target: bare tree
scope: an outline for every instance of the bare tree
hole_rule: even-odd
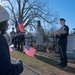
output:
[[[43,4],[38,0],[32,0],[34,1],[28,0],[1,0],[4,1],[6,3],[8,3],[4,6],[10,10],[10,18],[14,24],[17,18],[18,19],[19,18],[25,27],[29,26],[32,30],[32,27],[36,28],[35,27],[37,23],[36,24],[37,19],[41,19],[48,23],[50,25],[56,24],[57,23],[58,15],[56,12],[52,12],[52,10],[45,7],[47,6]]]

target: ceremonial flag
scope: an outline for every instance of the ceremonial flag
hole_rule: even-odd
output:
[[[24,47],[24,51],[26,54],[27,55],[31,57],[34,57],[34,55],[36,51],[36,49],[27,45]]]
[[[18,24],[17,28],[20,32],[24,32],[24,27],[19,18],[18,20]]]
[[[23,24],[18,24],[18,28],[20,32],[24,32],[24,28]]]
[[[9,48],[10,52],[16,51],[15,50],[15,49],[14,45],[10,45]]]

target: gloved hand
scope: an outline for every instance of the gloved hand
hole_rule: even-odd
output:
[[[13,71],[14,69],[13,75],[20,75],[22,73],[24,68],[23,67],[23,63],[21,59],[18,59],[15,63],[11,64],[13,65]]]
[[[23,65],[22,59],[18,59],[18,61],[17,62]]]

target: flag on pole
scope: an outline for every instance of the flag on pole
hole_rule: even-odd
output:
[[[24,50],[25,54],[31,57],[34,57],[36,50],[36,49],[27,45],[24,47]]]
[[[24,32],[24,28],[23,24],[20,24],[19,22],[18,27],[18,28],[20,32]]]
[[[18,24],[17,28],[20,32],[24,32],[24,27],[19,18],[18,20]]]
[[[15,50],[15,49],[14,45],[10,45],[9,48],[10,52],[16,51]]]

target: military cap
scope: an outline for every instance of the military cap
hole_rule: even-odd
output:
[[[63,18],[60,18],[60,21],[67,21]]]

